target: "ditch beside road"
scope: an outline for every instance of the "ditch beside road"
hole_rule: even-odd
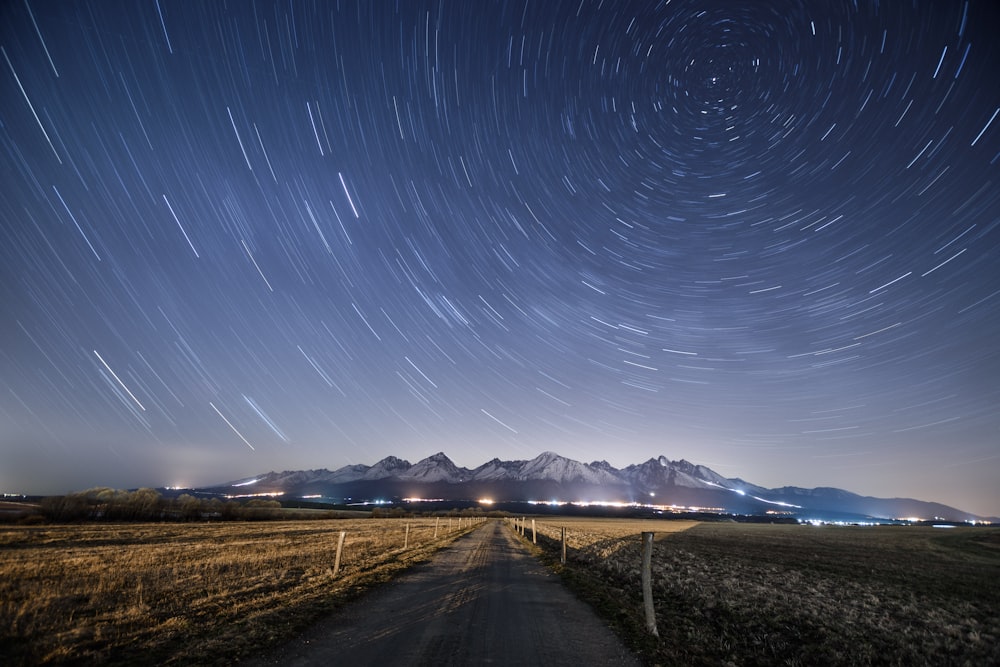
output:
[[[461,666],[477,664],[570,666],[589,665],[638,666],[639,662],[586,604],[578,600],[564,587],[559,578],[534,559],[500,521],[492,521],[477,528],[388,585],[375,590],[314,625],[296,639],[245,665],[300,665]]]

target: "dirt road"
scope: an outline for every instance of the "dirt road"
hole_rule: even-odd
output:
[[[574,598],[554,575],[532,558],[501,522],[488,522],[392,583],[367,595],[311,628],[305,634],[255,663],[261,665],[435,666],[502,665],[590,666],[595,665],[629,666],[639,664],[588,606]]]

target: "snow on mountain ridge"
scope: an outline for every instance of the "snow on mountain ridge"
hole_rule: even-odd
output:
[[[442,451],[418,462],[412,466],[404,473],[399,475],[399,479],[427,482],[441,482],[458,483],[464,481],[469,477],[469,470],[458,468]]]
[[[605,470],[595,469],[589,465],[563,457],[553,452],[544,452],[536,458],[526,462],[520,468],[518,472],[518,479],[527,480],[536,480],[547,479],[562,483],[569,483],[573,482],[599,485],[604,484],[621,484],[621,478]]]
[[[369,468],[363,475],[363,479],[368,480],[376,480],[394,477],[397,477],[409,470],[412,466],[408,461],[400,459],[394,456],[388,456]]]
[[[487,481],[510,480],[515,478],[518,469],[527,462],[522,460],[510,461],[502,461],[497,458],[495,458],[470,471],[471,479],[478,481]]]
[[[471,481],[551,481],[563,484],[613,485],[632,484],[650,488],[667,485],[695,488],[737,488],[746,485],[742,480],[728,480],[705,466],[695,465],[685,460],[674,462],[661,455],[638,465],[634,464],[622,469],[615,468],[605,461],[584,463],[564,457],[554,452],[547,451],[530,460],[503,461],[495,458],[474,469],[459,467],[442,451],[414,463],[389,455],[371,466],[360,464],[347,465],[332,472],[326,469],[299,471],[270,472],[260,476],[237,481],[233,485],[281,486],[323,482],[340,483],[397,479],[401,481],[459,483]]]
[[[662,455],[640,464],[633,464],[619,470],[605,461],[583,463],[565,457],[548,450],[529,460],[502,461],[496,457],[474,469],[459,467],[442,451],[414,463],[394,456],[385,457],[373,465],[351,464],[332,471],[325,469],[273,472],[233,482],[231,486],[244,486],[260,488],[278,488],[320,483],[340,484],[361,481],[395,480],[428,483],[498,482],[502,481],[525,482],[549,481],[561,484],[579,484],[597,486],[634,486],[640,493],[671,486],[695,489],[725,489],[759,495],[767,490],[738,479],[727,479],[704,465],[697,465],[685,460],[673,461]]]

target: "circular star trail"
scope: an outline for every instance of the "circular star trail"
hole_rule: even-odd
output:
[[[866,494],[939,500],[980,514],[1000,513],[995,481],[1000,470],[1000,272],[1000,101],[997,9],[990,2],[904,3],[846,2],[482,2],[43,3],[27,0],[0,9],[0,161],[0,445],[5,491],[54,492],[103,485],[206,484],[274,469],[333,468],[394,455],[418,459],[440,450],[470,468],[492,458],[530,458],[545,450],[622,466],[660,455],[688,459],[765,486],[835,486]]]

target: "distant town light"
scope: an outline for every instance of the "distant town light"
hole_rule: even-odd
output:
[[[266,492],[243,494],[226,494],[224,497],[228,499],[245,498],[268,497],[276,497],[283,496],[285,492]]]

